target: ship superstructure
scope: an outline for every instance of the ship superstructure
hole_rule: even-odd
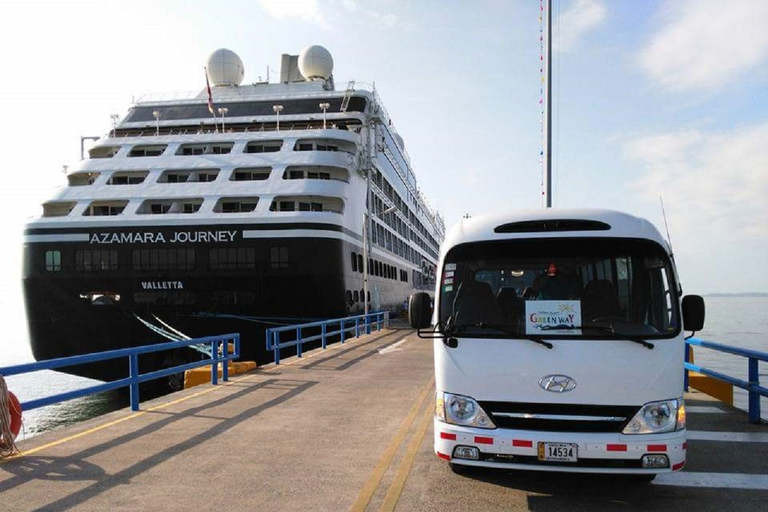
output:
[[[24,288],[33,354],[44,359],[163,341],[170,332],[191,337],[241,331],[246,356],[266,360],[262,322],[339,317],[364,311],[366,298],[371,309],[398,309],[413,290],[431,288],[444,224],[421,195],[404,146],[374,89],[350,82],[344,90],[336,91],[331,73],[332,58],[325,48],[315,46],[282,58],[281,82],[240,85],[243,64],[233,52],[223,49],[213,53],[208,62],[209,87],[197,93],[170,97],[146,96],[137,101],[123,119],[89,149],[87,157],[67,173],[68,185],[43,205],[43,215],[26,225]],[[75,368],[74,373],[107,380],[122,372],[111,366]],[[370,233],[368,294],[364,293],[364,234]]]

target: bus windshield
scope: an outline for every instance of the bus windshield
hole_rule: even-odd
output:
[[[559,239],[510,240],[462,244],[451,249],[445,258],[440,284],[439,325],[456,336],[489,337],[534,337],[619,338],[629,336],[647,338],[672,338],[679,332],[678,290],[671,262],[663,248],[649,240],[604,238],[557,238]]]

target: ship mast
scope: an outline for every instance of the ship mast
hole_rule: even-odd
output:
[[[543,163],[544,168],[543,189],[546,208],[552,208],[552,180],[551,157],[552,123],[551,106],[551,82],[552,70],[551,23],[552,19],[551,14],[551,0],[546,0],[546,40],[545,53],[546,63],[544,80],[546,86],[545,91],[544,140]]]

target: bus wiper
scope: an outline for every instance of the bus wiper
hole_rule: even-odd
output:
[[[510,328],[503,324],[493,324],[482,322],[476,324],[457,326],[458,327],[475,327],[483,329],[492,329],[515,337],[519,339],[527,339],[533,342],[544,346],[549,349],[553,349],[553,344],[544,340],[540,337],[524,334]]]
[[[609,327],[591,324],[586,325],[576,326],[558,326],[550,327],[546,326],[541,328],[544,330],[580,330],[587,329],[610,334],[616,337],[616,338],[634,342],[640,344],[649,349],[655,348],[655,345],[639,337],[623,334],[615,331],[614,327]]]

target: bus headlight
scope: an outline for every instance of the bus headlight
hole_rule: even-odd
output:
[[[495,425],[475,400],[469,397],[447,393],[437,393],[436,398],[436,414],[439,419],[448,423],[457,425],[489,429],[496,429]]]
[[[632,419],[622,431],[623,434],[647,434],[662,433],[685,429],[685,411],[683,398],[646,403],[641,409]]]

